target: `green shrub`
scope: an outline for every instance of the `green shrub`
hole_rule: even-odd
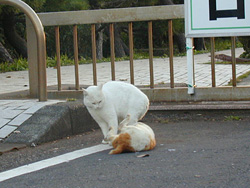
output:
[[[9,62],[1,63],[0,66],[0,72],[6,72],[15,71],[19,71],[26,70],[28,67],[28,63],[26,59],[22,58],[18,59],[15,59],[13,63],[7,63]]]

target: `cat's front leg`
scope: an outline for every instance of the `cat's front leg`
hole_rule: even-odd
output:
[[[107,121],[108,129],[108,130],[104,140],[109,140],[110,137],[114,135],[117,135],[118,131],[118,120],[117,115],[114,110],[113,108],[113,110],[111,109],[106,110],[110,112],[108,113],[106,113],[105,120],[106,123]]]
[[[100,123],[99,125],[102,131],[104,138],[102,141],[103,144],[109,144],[109,140],[108,142],[107,136],[109,131],[108,125],[105,123]]]
[[[98,119],[96,120],[103,134],[104,138],[102,141],[103,144],[109,144],[109,142],[106,138],[109,131],[109,129],[108,124],[102,121],[103,120],[99,121],[99,119]]]
[[[118,131],[118,126],[111,126],[110,125],[109,130],[106,137],[107,140],[111,140],[109,139],[111,138],[115,135],[117,135]]]

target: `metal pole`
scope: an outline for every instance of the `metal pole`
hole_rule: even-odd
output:
[[[74,25],[73,28],[73,33],[74,49],[74,55],[75,71],[75,89],[78,90],[80,89],[79,82],[79,72],[78,57],[78,45],[77,30],[77,25]]]
[[[211,46],[211,66],[212,80],[212,87],[216,87],[215,71],[215,43],[214,39],[215,41],[214,37],[212,37],[210,38]]]
[[[170,73],[170,87],[173,88],[174,88],[174,74],[173,59],[173,31],[172,20],[169,20],[168,23],[168,28],[169,44],[169,57]]]
[[[131,84],[134,84],[134,64],[133,60],[134,56],[134,51],[133,47],[134,49],[133,42],[133,27],[132,23],[133,22],[129,23],[129,42],[130,58],[130,80]]]
[[[150,88],[154,88],[154,79],[153,64],[153,36],[152,21],[148,22],[148,34],[149,50],[149,59],[150,75]]]
[[[236,76],[236,57],[235,53],[236,43],[235,37],[231,37],[231,41],[232,45],[231,49],[232,63],[232,85],[235,87],[237,83]]]
[[[93,81],[94,85],[97,85],[97,73],[96,62],[97,64],[96,60],[97,62],[96,57],[96,35],[95,37],[96,29],[95,24],[92,24],[91,27],[92,44],[92,54],[93,70]]]
[[[194,94],[194,69],[193,58],[194,60],[193,55],[193,42],[192,38],[186,38],[186,42],[187,48],[186,46],[187,54],[187,63],[188,79],[188,94]]]
[[[59,26],[56,26],[55,28],[55,32],[56,48],[57,64],[57,71],[58,87],[58,91],[61,91],[61,68],[60,53],[60,37],[59,30]]]
[[[112,79],[114,82],[115,78],[115,48],[114,39],[115,41],[114,36],[114,24],[110,24],[110,43],[111,59],[111,73]]]

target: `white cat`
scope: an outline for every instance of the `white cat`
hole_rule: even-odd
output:
[[[147,96],[137,88],[130,84],[122,82],[116,81],[110,81],[103,85],[95,86],[91,86],[86,89],[87,90],[83,89],[84,97],[84,104],[87,108],[89,112],[94,119],[99,125],[101,129],[104,136],[103,144],[105,142],[105,138],[109,135],[113,135],[117,134],[118,126],[121,121],[126,118],[127,115],[130,114],[130,119],[129,124],[134,124],[144,117],[144,116],[148,110],[149,106],[149,101]]]
[[[123,152],[134,152],[148,150],[152,150],[156,145],[155,135],[152,129],[147,125],[138,121],[136,124],[129,125],[130,116],[128,115],[121,123],[119,127],[120,133],[117,135],[113,135],[108,138],[114,148],[115,149],[111,150],[109,154],[119,154]]]

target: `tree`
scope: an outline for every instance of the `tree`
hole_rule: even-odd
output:
[[[0,62],[7,61],[11,62],[15,58],[27,56],[25,36],[25,18],[23,13],[16,9],[6,6],[0,6]],[[141,1],[137,0],[52,0],[25,0],[36,12],[61,11],[65,11],[89,9],[96,9],[119,8],[145,6],[164,5],[183,4],[185,0],[145,0]],[[115,43],[115,53],[116,57],[121,57],[129,54],[128,43],[128,23],[117,23],[114,25]],[[97,57],[99,59],[110,56],[109,24],[96,24],[96,35]],[[168,48],[168,21],[153,21],[153,28],[154,48]],[[80,56],[86,58],[91,57],[91,32],[90,25],[79,25],[78,30],[79,52]],[[147,22],[133,22],[134,44],[134,49],[148,49],[148,38],[147,34],[148,26]],[[72,36],[73,30],[72,26],[60,26],[61,53],[66,55],[71,58],[74,54],[73,45],[73,38]],[[184,19],[175,19],[173,23],[174,42],[179,52],[185,52],[186,46],[186,42],[184,34]],[[47,47],[47,54],[50,58],[55,56],[55,40],[54,27],[45,27]],[[200,50],[204,48],[204,39],[195,39],[195,45],[196,49]],[[245,51],[249,51],[250,40],[247,38],[240,40],[243,44]]]
[[[59,11],[79,10],[86,9],[94,9],[117,8],[158,5],[161,0],[145,0],[143,1],[125,0],[56,0],[52,1],[46,0],[25,0],[36,12]],[[3,11],[0,11],[0,16],[2,21],[2,25],[4,37],[4,43],[15,49],[16,53],[11,53],[11,55],[16,54],[19,56],[25,57],[27,56],[25,36],[24,37],[25,20],[24,16],[19,12],[21,11],[9,7]],[[114,28],[115,30],[115,51],[116,57],[121,57],[125,55],[129,55],[129,51],[127,46],[128,42],[128,28],[127,24],[116,23]],[[109,56],[109,37],[108,24],[97,24],[96,27],[97,53],[97,58],[101,58],[104,56]],[[79,45],[84,46],[79,48],[79,54],[86,57],[91,56],[91,48],[89,47],[90,27],[88,26],[78,26],[79,36]],[[73,45],[69,45],[72,43],[72,30],[70,26],[60,27],[61,39],[61,52],[70,56],[73,56]],[[142,36],[147,33],[147,24],[144,23],[134,27],[135,41],[138,41],[135,45],[146,49],[148,45],[145,36],[145,42],[142,41]],[[54,31],[53,27],[46,27],[45,29],[47,41],[47,52],[49,56],[54,56],[55,52]],[[157,36],[160,31],[154,30],[154,37],[157,41]],[[161,1],[165,4],[172,4],[172,1]],[[175,28],[177,34],[175,36],[177,41],[179,32]],[[17,25],[19,30],[24,30],[21,33],[17,31]],[[165,36],[166,29],[162,35],[164,38]]]
[[[102,24],[96,24],[96,49],[97,47],[96,52],[97,59],[102,59],[103,57],[103,44],[104,40],[103,36],[104,28]],[[98,1],[99,0],[88,0],[90,8],[91,9],[100,9],[101,7]]]
[[[1,7],[0,5],[0,21],[1,19],[0,26],[1,30],[0,34],[1,38],[0,51],[0,63],[3,62],[13,62],[13,59],[16,58],[22,57],[26,58],[27,56],[27,47],[24,34],[25,32],[25,19],[24,14],[14,7],[2,5]],[[33,8],[38,9],[42,5],[45,0],[26,0]],[[7,45],[8,47],[12,53],[9,53],[6,47]]]
[[[177,44],[177,46],[180,53],[185,52],[186,48],[186,39],[184,33],[184,21],[183,19],[173,20],[173,28],[174,38]],[[164,5],[174,5],[175,3],[178,4],[182,4],[185,2],[181,1],[175,1],[175,2],[171,0],[159,0],[159,4]]]
[[[4,34],[8,42],[16,51],[21,57],[27,58],[27,47],[26,42],[19,34],[16,29],[17,18],[19,18],[16,15],[16,9],[15,9],[11,7],[5,7],[2,12],[2,16],[3,20],[2,23],[4,31]]]
[[[11,62],[12,64],[13,60],[11,56],[4,46],[3,46],[1,42],[0,43],[0,62]]]
[[[52,0],[54,1],[49,0],[45,0],[45,1],[42,7],[42,11],[45,12],[50,12],[65,11],[82,10],[88,9],[89,8],[89,4],[87,0]]]
[[[243,58],[247,58],[250,59],[250,37],[239,37],[240,42],[243,44],[243,48],[245,52],[241,55]]]
[[[115,0],[117,1],[109,0],[89,0],[89,2],[91,9],[101,9],[114,8],[118,8],[133,7],[138,6],[153,5],[157,3],[157,0],[150,1],[150,0],[139,1],[129,0]],[[115,53],[116,57],[122,57],[126,55],[129,55],[129,50],[127,45],[123,36],[123,34],[127,35],[128,34],[128,30],[127,25],[123,24],[115,24],[114,28],[115,40]],[[109,41],[104,41],[103,33],[104,34],[109,38],[108,25],[102,24],[102,25],[98,24],[97,27],[97,59],[99,54],[101,55],[98,57],[102,57],[102,51],[101,53],[102,45],[105,45],[107,49],[109,45]],[[109,50],[106,50],[104,55],[108,57],[109,51]]]
[[[6,61],[16,58],[22,57],[27,58],[27,47],[25,38],[25,18],[23,13],[18,9],[14,8],[10,6],[0,6],[0,18],[1,22],[0,25],[1,29],[0,36],[2,36],[2,40],[0,53],[2,53],[0,56],[3,57],[6,57],[8,51],[7,51],[5,46],[7,45],[13,52],[11,55],[8,53],[9,58]],[[35,10],[35,12],[55,11],[76,10],[80,10],[89,8],[87,0],[52,0],[54,1],[46,0],[23,0],[28,4]],[[4,58],[1,58],[1,62],[5,61]]]

